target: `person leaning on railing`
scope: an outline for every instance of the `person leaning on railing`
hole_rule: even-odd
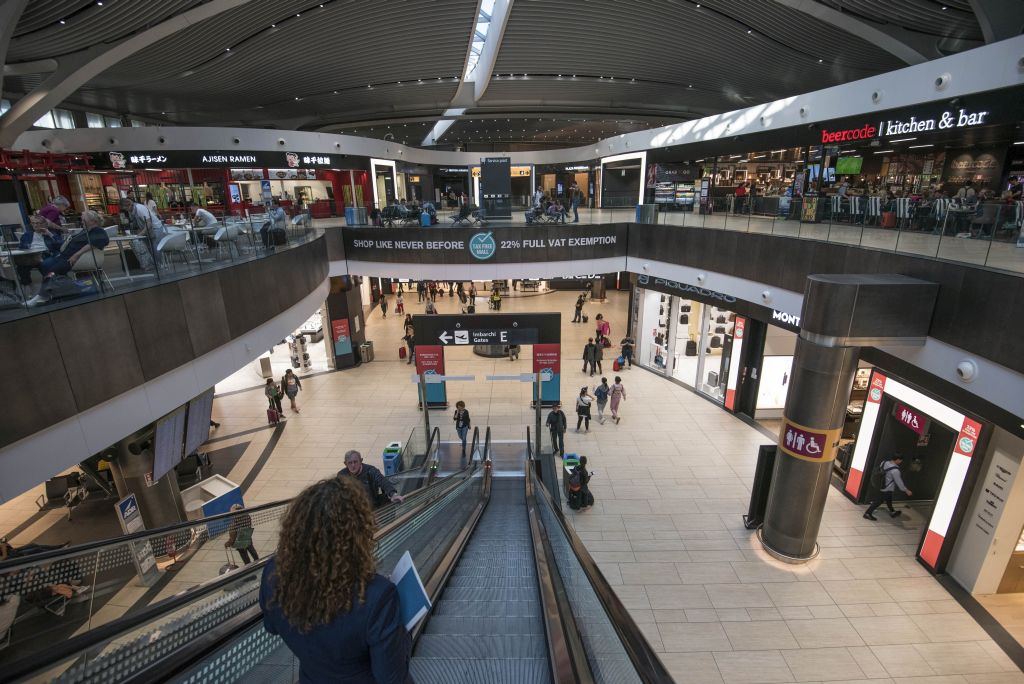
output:
[[[282,522],[276,555],[264,567],[259,599],[266,631],[280,636],[300,662],[300,682],[413,683],[409,673],[412,640],[402,621],[396,586],[376,571],[374,532],[376,523],[372,507],[355,480],[340,477],[323,480],[305,489],[292,501]]]

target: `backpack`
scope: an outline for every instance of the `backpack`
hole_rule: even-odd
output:
[[[890,461],[884,459],[873,471],[871,475],[871,485],[877,489],[881,489],[884,485],[887,478],[887,473],[893,469],[898,469],[898,466],[894,465],[890,468],[883,468],[884,465]]]
[[[599,403],[603,403],[607,400],[610,390],[605,388],[603,385],[600,385],[594,389],[594,394],[597,399]]]
[[[574,468],[568,479],[568,487],[570,492],[576,492],[581,490],[582,482],[581,474],[579,470]]]

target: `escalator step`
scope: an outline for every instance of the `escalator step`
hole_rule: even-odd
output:
[[[444,634],[483,635],[527,635],[543,633],[543,626],[539,619],[530,617],[477,617],[433,616],[427,624],[426,633],[437,635]]]
[[[423,633],[416,643],[413,660],[421,658],[456,659],[478,659],[547,658],[547,647],[544,635],[524,635],[515,637],[486,635],[435,635]]]
[[[528,564],[506,564],[484,565],[464,565],[460,563],[453,575],[455,577],[516,577],[535,576],[535,569],[532,563]]]
[[[440,659],[412,659],[411,675],[418,684],[430,684],[435,682],[439,684],[477,684],[481,682],[492,684],[540,684],[552,681],[547,657],[526,659],[450,660]]]
[[[534,600],[526,601],[451,601],[443,599],[436,604],[433,615],[473,617],[537,617],[541,616],[540,603]]]
[[[466,575],[453,575],[446,586],[450,588],[463,587],[523,588],[525,589],[537,589],[537,581],[534,577],[482,575],[478,576]]]
[[[443,600],[464,601],[521,601],[537,600],[537,588],[519,588],[511,587],[507,588],[485,587],[449,587],[444,590]]]

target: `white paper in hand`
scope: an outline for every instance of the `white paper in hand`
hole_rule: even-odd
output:
[[[427,614],[431,604],[421,580],[411,558],[410,554],[407,550],[399,560],[391,574],[390,579],[397,589],[400,603],[401,618],[407,630],[411,631],[418,621]]]

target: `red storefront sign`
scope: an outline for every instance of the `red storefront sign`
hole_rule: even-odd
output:
[[[347,319],[341,319],[339,320],[332,320],[331,324],[334,342],[341,339],[350,337],[349,322]]]
[[[867,401],[877,404],[880,404],[885,388],[886,376],[880,374],[876,372],[872,377],[868,392]]]
[[[444,375],[444,360],[443,347],[439,345],[419,345],[415,346],[416,366],[417,374],[431,374]]]
[[[734,332],[734,337],[736,340],[740,340],[744,338],[745,324],[745,318],[737,316],[736,318]]]
[[[877,132],[877,128],[871,125],[866,125],[860,128],[834,131],[822,130],[821,143],[830,143],[841,142],[874,138]]]
[[[921,436],[926,433],[929,419],[923,414],[901,402],[897,404],[895,411],[895,416],[898,422],[912,430]]]
[[[546,369],[551,371],[556,374],[560,373],[560,344],[535,344],[533,347],[533,372],[538,373]]]
[[[980,436],[981,424],[969,418],[965,417],[964,422],[957,439],[954,449],[954,454],[971,457],[975,450]]]

